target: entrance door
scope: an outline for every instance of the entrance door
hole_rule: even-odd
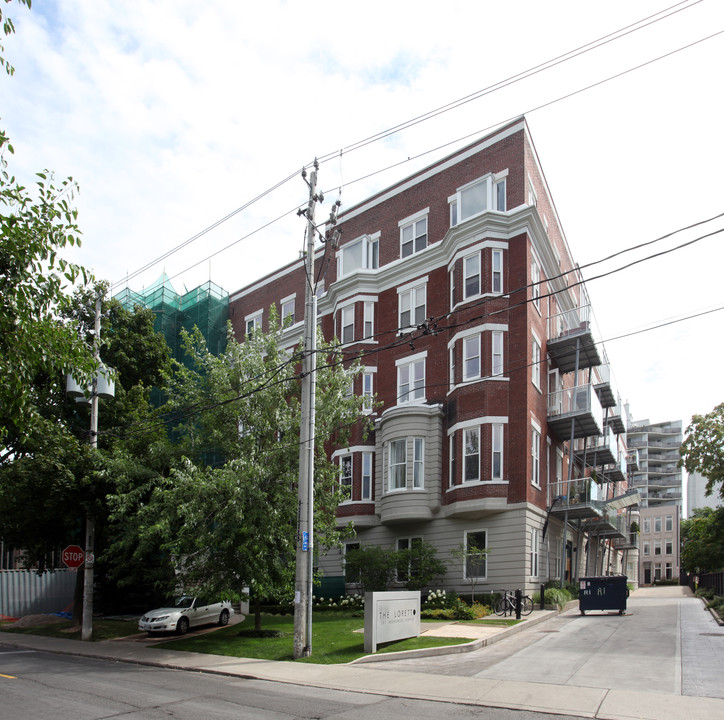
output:
[[[645,566],[644,569],[644,585],[651,585],[652,580],[651,579],[651,567],[649,566]]]

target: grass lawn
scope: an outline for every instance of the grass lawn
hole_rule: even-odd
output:
[[[283,637],[263,638],[245,636],[243,631],[254,630],[254,616],[247,617],[243,623],[227,627],[211,633],[167,641],[155,646],[165,649],[189,651],[239,657],[287,661],[293,660],[293,643],[294,621],[292,616],[281,616],[263,615],[262,620],[262,629],[283,633]],[[354,632],[364,627],[364,618],[354,618],[347,614],[326,612],[313,614],[312,633],[312,655],[299,661],[321,664],[347,663],[367,654],[364,650],[364,636],[362,632]],[[378,653],[461,644],[469,642],[466,638],[419,637],[389,643],[378,648]]]
[[[81,640],[81,629],[71,630],[71,621],[65,620],[52,624],[31,626],[22,628],[14,628],[7,623],[0,624],[0,630],[10,633],[29,634]],[[137,621],[111,620],[98,619],[94,618],[92,640],[98,641],[128,636],[139,632]]]

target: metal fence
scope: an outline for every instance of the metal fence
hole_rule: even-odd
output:
[[[724,571],[719,571],[721,572],[704,574],[699,576],[699,582],[698,587],[701,588],[712,589],[716,595],[724,596]]]
[[[32,570],[0,570],[0,616],[19,618],[27,614],[51,613],[71,610],[74,594],[77,573],[66,569],[61,569],[50,572],[46,572],[41,575]]]

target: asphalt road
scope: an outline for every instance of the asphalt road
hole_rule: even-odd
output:
[[[196,672],[174,670],[34,651],[12,649],[0,643],[0,720],[98,720],[112,718],[119,720],[280,720],[293,719],[338,720],[441,720],[550,720],[564,717],[549,714],[399,698],[219,676]]]

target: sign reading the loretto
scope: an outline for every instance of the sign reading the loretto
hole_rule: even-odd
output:
[[[371,592],[365,594],[364,648],[366,653],[375,653],[378,645],[387,642],[412,637],[420,636],[420,609],[421,599],[420,592],[400,591],[398,592]]]

